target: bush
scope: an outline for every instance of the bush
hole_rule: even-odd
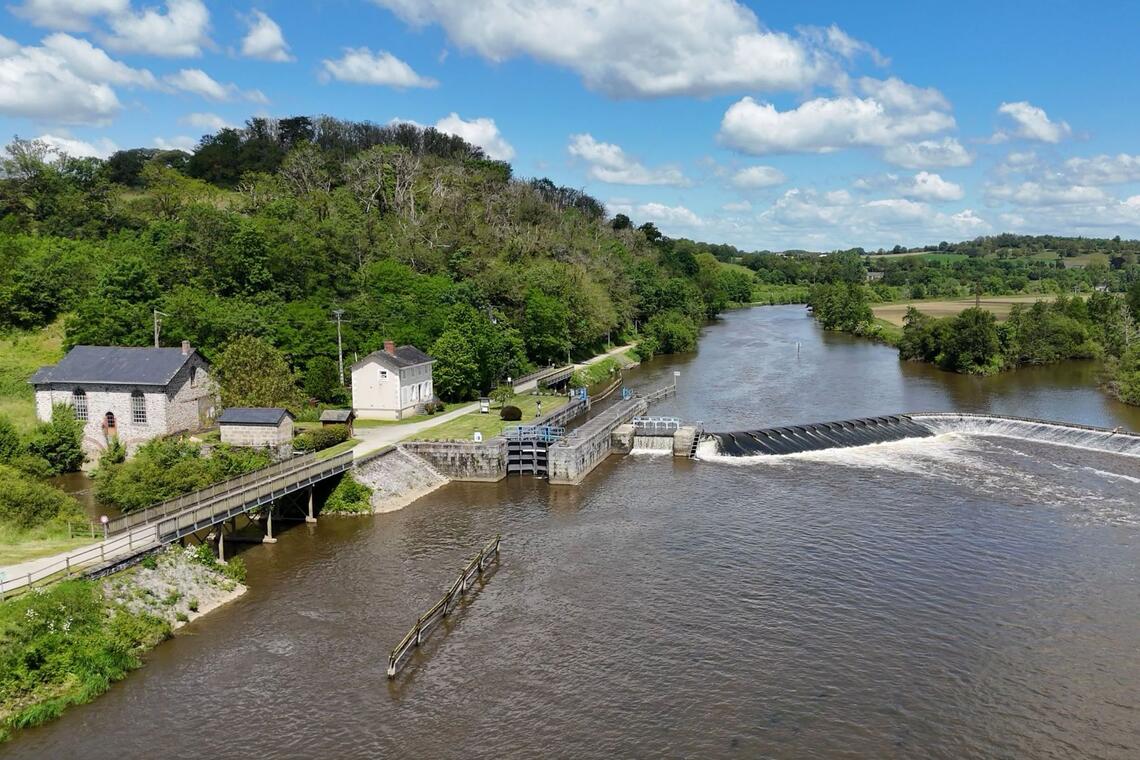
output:
[[[75,419],[74,411],[70,405],[58,404],[53,407],[52,420],[37,427],[28,440],[26,446],[28,453],[42,458],[48,462],[54,474],[64,473],[77,471],[86,459],[82,447],[83,423]]]
[[[187,606],[190,612],[197,612],[199,609],[199,600],[193,597],[188,600]]]
[[[333,514],[355,514],[368,513],[372,512],[371,499],[372,493],[371,489],[357,481],[350,473],[346,473],[327,499],[323,512]]]
[[[0,491],[3,495],[3,509],[0,513],[0,522],[21,531],[38,527],[58,518],[69,519],[82,517],[82,510],[76,501],[61,490],[35,480],[9,466],[0,465]]]
[[[157,569],[158,563],[158,558],[156,554],[152,553],[145,556],[142,560],[140,564],[143,568],[151,570]]]
[[[298,451],[305,452],[314,452],[323,450],[339,444],[349,439],[349,428],[345,425],[330,425],[313,429],[297,435],[293,440],[293,448]]]
[[[508,405],[502,408],[500,415],[501,420],[508,421],[520,421],[522,418],[522,411],[518,406]]]
[[[489,397],[491,401],[497,403],[500,407],[505,406],[507,402],[511,400],[515,395],[512,387],[507,385],[500,385],[490,392]]]
[[[239,557],[234,557],[225,562],[222,566],[223,573],[229,578],[239,583],[244,583],[247,576],[247,569],[244,561]]]
[[[9,463],[23,452],[23,448],[18,433],[12,423],[5,417],[0,417],[0,463]]]
[[[438,400],[433,400],[428,402],[424,405],[426,413],[433,416],[436,413],[444,411],[446,407],[444,403]]]

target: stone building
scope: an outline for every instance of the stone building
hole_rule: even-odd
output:
[[[219,427],[221,443],[236,446],[258,448],[269,448],[280,458],[288,457],[292,452],[292,442],[294,435],[294,415],[284,408],[226,408],[217,419]]]
[[[414,346],[406,345],[397,348],[392,341],[385,341],[384,348],[365,357],[351,366],[353,408],[359,419],[401,419],[415,414],[416,410],[434,398],[432,371],[435,360]]]
[[[215,387],[209,375],[209,364],[184,340],[180,348],[158,348],[75,346],[57,365],[40,368],[28,382],[34,386],[37,417],[43,421],[50,420],[54,404],[69,404],[77,418],[85,423],[83,445],[89,455],[96,456],[116,437],[131,453],[141,444],[154,438],[182,432],[199,430],[209,424],[215,409]]]

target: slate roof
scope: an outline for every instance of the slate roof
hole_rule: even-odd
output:
[[[433,358],[412,345],[405,345],[395,348],[395,354],[390,354],[382,349],[371,353],[359,361],[352,365],[351,369],[355,369],[366,364],[370,361],[376,361],[392,368],[400,369],[424,363],[435,362]]]
[[[319,418],[320,422],[346,423],[356,417],[352,409],[327,409],[322,412]]]
[[[260,425],[277,426],[286,415],[295,419],[294,415],[286,409],[282,408],[226,408],[217,419],[218,424],[252,425]]]
[[[28,382],[34,385],[55,383],[167,386],[195,352],[184,354],[180,348],[103,347],[96,346],[75,346],[58,364],[40,368]]]

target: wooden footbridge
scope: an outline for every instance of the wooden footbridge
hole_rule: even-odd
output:
[[[311,454],[287,460],[187,495],[111,521],[107,525],[107,539],[94,546],[67,554],[64,558],[45,564],[17,577],[0,579],[0,598],[33,585],[76,574],[97,577],[129,564],[137,557],[205,530],[216,528],[219,554],[224,559],[224,524],[240,515],[265,507],[288,495],[308,490],[308,512],[305,520],[313,520],[313,485],[343,473],[353,466],[353,452],[345,452],[335,456],[324,458]],[[271,508],[266,521],[266,541],[273,542],[273,512]]]

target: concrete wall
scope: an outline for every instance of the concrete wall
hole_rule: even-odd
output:
[[[484,443],[466,442],[452,442],[414,441],[400,444],[401,448],[427,460],[435,470],[450,479],[463,481],[496,482],[506,477],[507,451],[507,441],[502,438],[496,438]]]
[[[410,452],[399,446],[393,445],[365,456],[354,464],[353,474],[357,481],[371,488],[373,492],[371,502],[374,512],[384,512],[400,508],[447,483],[449,479],[439,472],[424,458]]]
[[[634,416],[644,414],[649,404],[643,399],[632,399],[617,404],[605,414],[589,421],[578,430],[574,438],[550,447],[547,453],[549,472],[548,479],[551,484],[577,485],[603,460],[612,452],[612,437],[615,430]]]

